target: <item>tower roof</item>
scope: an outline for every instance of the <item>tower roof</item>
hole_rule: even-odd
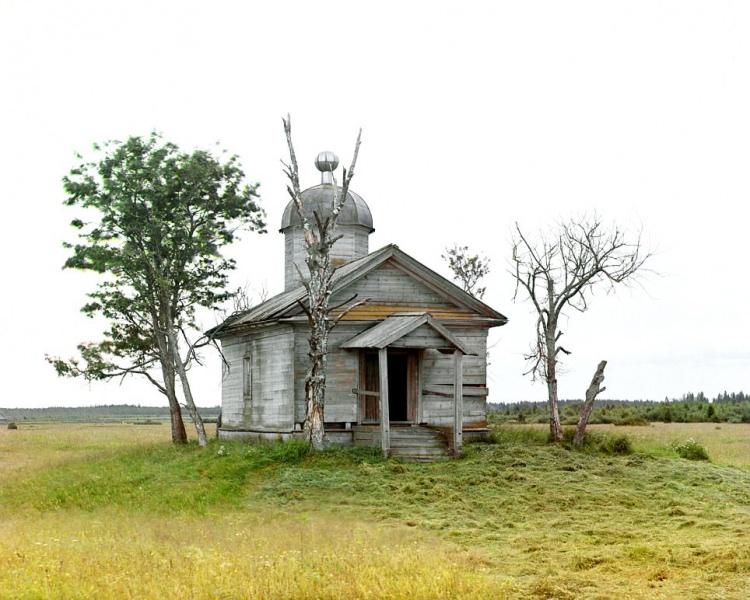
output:
[[[358,225],[368,228],[370,232],[374,231],[372,217],[369,207],[362,197],[350,190],[339,214],[337,225]],[[307,189],[301,192],[306,214],[310,219],[314,221],[313,212],[317,213],[322,220],[328,217],[331,213],[333,194],[333,185],[328,183],[323,183]],[[301,220],[293,201],[289,201],[284,211],[280,229],[281,233],[289,227],[302,225]]]

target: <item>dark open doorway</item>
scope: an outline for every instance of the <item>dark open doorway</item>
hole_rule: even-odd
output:
[[[390,420],[397,422],[404,422],[408,420],[407,414],[408,394],[408,355],[405,353],[389,353],[388,358],[388,376],[389,410]]]
[[[398,349],[388,351],[388,376],[389,420],[393,422],[414,422],[416,418],[417,388],[419,351]],[[371,351],[362,351],[360,365],[360,389],[369,392],[373,392],[377,394],[364,394],[360,396],[360,423],[378,423],[380,419],[379,401],[380,383],[378,353]]]

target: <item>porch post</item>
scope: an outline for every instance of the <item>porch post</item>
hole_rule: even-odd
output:
[[[380,388],[379,392],[380,406],[381,442],[383,454],[386,458],[389,456],[390,446],[389,402],[388,389],[388,371],[387,348],[380,348],[378,352],[379,354],[379,376]]]
[[[463,353],[457,349],[454,352],[454,412],[453,445],[454,455],[459,456],[462,452],[463,409]]]

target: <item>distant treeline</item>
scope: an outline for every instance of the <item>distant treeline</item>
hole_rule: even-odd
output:
[[[85,407],[14,408],[0,408],[0,416],[12,421],[31,421],[88,422],[160,421],[169,419],[169,407],[156,407],[125,404],[127,405],[105,405]],[[221,409],[218,405],[213,407],[198,407],[202,416],[209,419],[218,417]]]
[[[707,398],[703,392],[686,394],[677,400],[667,398],[663,401],[645,400],[601,400],[596,403],[590,423],[612,423],[622,425],[635,425],[650,422],[715,422],[750,423],[750,395],[741,391],[736,393],[723,393],[712,399]],[[507,404],[489,403],[488,407],[493,420],[538,423],[547,423],[547,402],[533,402],[523,401]],[[581,400],[561,400],[560,405],[560,416],[565,424],[571,425],[577,422]]]

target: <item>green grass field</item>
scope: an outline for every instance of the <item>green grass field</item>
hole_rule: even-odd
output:
[[[589,425],[591,431],[620,435],[626,435],[631,439],[636,450],[653,456],[668,457],[678,457],[672,448],[674,444],[690,439],[700,443],[706,448],[713,463],[720,465],[750,468],[750,424],[716,423],[653,423],[642,426]],[[531,425],[517,426],[524,428],[528,427],[540,432],[547,432],[547,425],[535,424]]]
[[[712,461],[717,464],[750,468],[750,424],[714,423],[653,423],[648,426],[627,427],[608,425],[593,425],[592,430],[627,434],[633,441],[636,449],[660,456],[673,456],[671,444],[693,438],[707,449]]]
[[[0,433],[0,597],[15,598],[528,598],[746,598],[750,596],[750,473],[747,453],[750,425],[674,424],[611,429],[632,436],[637,452],[624,456],[572,451],[544,444],[543,430],[511,427],[498,431],[497,443],[469,446],[465,459],[425,465],[384,461],[367,450],[338,450],[310,456],[300,444],[253,446],[212,442],[208,449],[170,446],[167,426],[104,425],[37,425]],[[707,446],[712,463],[677,459],[670,444],[692,437]]]

